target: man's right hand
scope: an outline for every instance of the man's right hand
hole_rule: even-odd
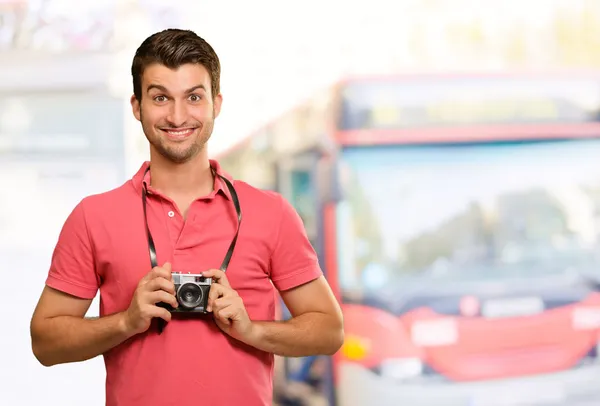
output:
[[[155,267],[146,275],[139,282],[134,294],[130,305],[128,309],[124,314],[126,330],[131,335],[139,334],[147,331],[153,318],[157,317],[161,318],[167,322],[171,321],[171,314],[168,310],[158,306],[156,304],[162,302],[169,304],[173,307],[177,307],[178,303],[174,295],[174,286],[171,275],[171,263],[166,263],[161,267]]]

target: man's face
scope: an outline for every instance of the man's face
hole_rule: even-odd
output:
[[[153,64],[146,68],[142,77],[141,90],[142,90],[141,103],[132,95],[131,102],[134,115],[141,123],[143,130],[153,150],[168,160],[175,163],[184,163],[196,156],[204,147],[211,135],[215,119],[220,112],[222,98],[220,94],[213,98],[211,91],[211,79],[209,73],[202,65],[194,64],[185,64],[173,70],[159,64]]]

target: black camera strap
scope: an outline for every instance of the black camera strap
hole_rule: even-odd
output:
[[[238,196],[232,183],[225,177],[217,173],[215,169],[211,166],[213,176],[218,177],[224,181],[230,193],[237,215],[237,228],[234,237],[229,246],[220,268],[224,273],[226,271],[234,251],[238,237],[242,218],[242,214]],[[158,266],[156,250],[155,244],[149,228],[147,216],[147,187],[144,181],[143,186],[142,197],[143,209],[148,245],[150,259],[151,265],[151,269]],[[159,335],[163,331],[165,323],[164,319],[158,319],[158,327]],[[144,174],[144,178],[150,168],[148,167]]]

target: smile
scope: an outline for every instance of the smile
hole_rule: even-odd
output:
[[[188,137],[194,133],[195,129],[193,128],[189,128],[187,129],[163,129],[162,131],[166,133],[169,138],[176,139],[183,139]]]

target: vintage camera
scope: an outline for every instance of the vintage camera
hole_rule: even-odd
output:
[[[200,274],[182,273],[173,272],[172,275],[174,283],[176,299],[179,305],[177,308],[173,308],[170,304],[160,303],[160,306],[165,308],[173,313],[207,313],[208,295],[212,282],[212,278],[206,278]]]

